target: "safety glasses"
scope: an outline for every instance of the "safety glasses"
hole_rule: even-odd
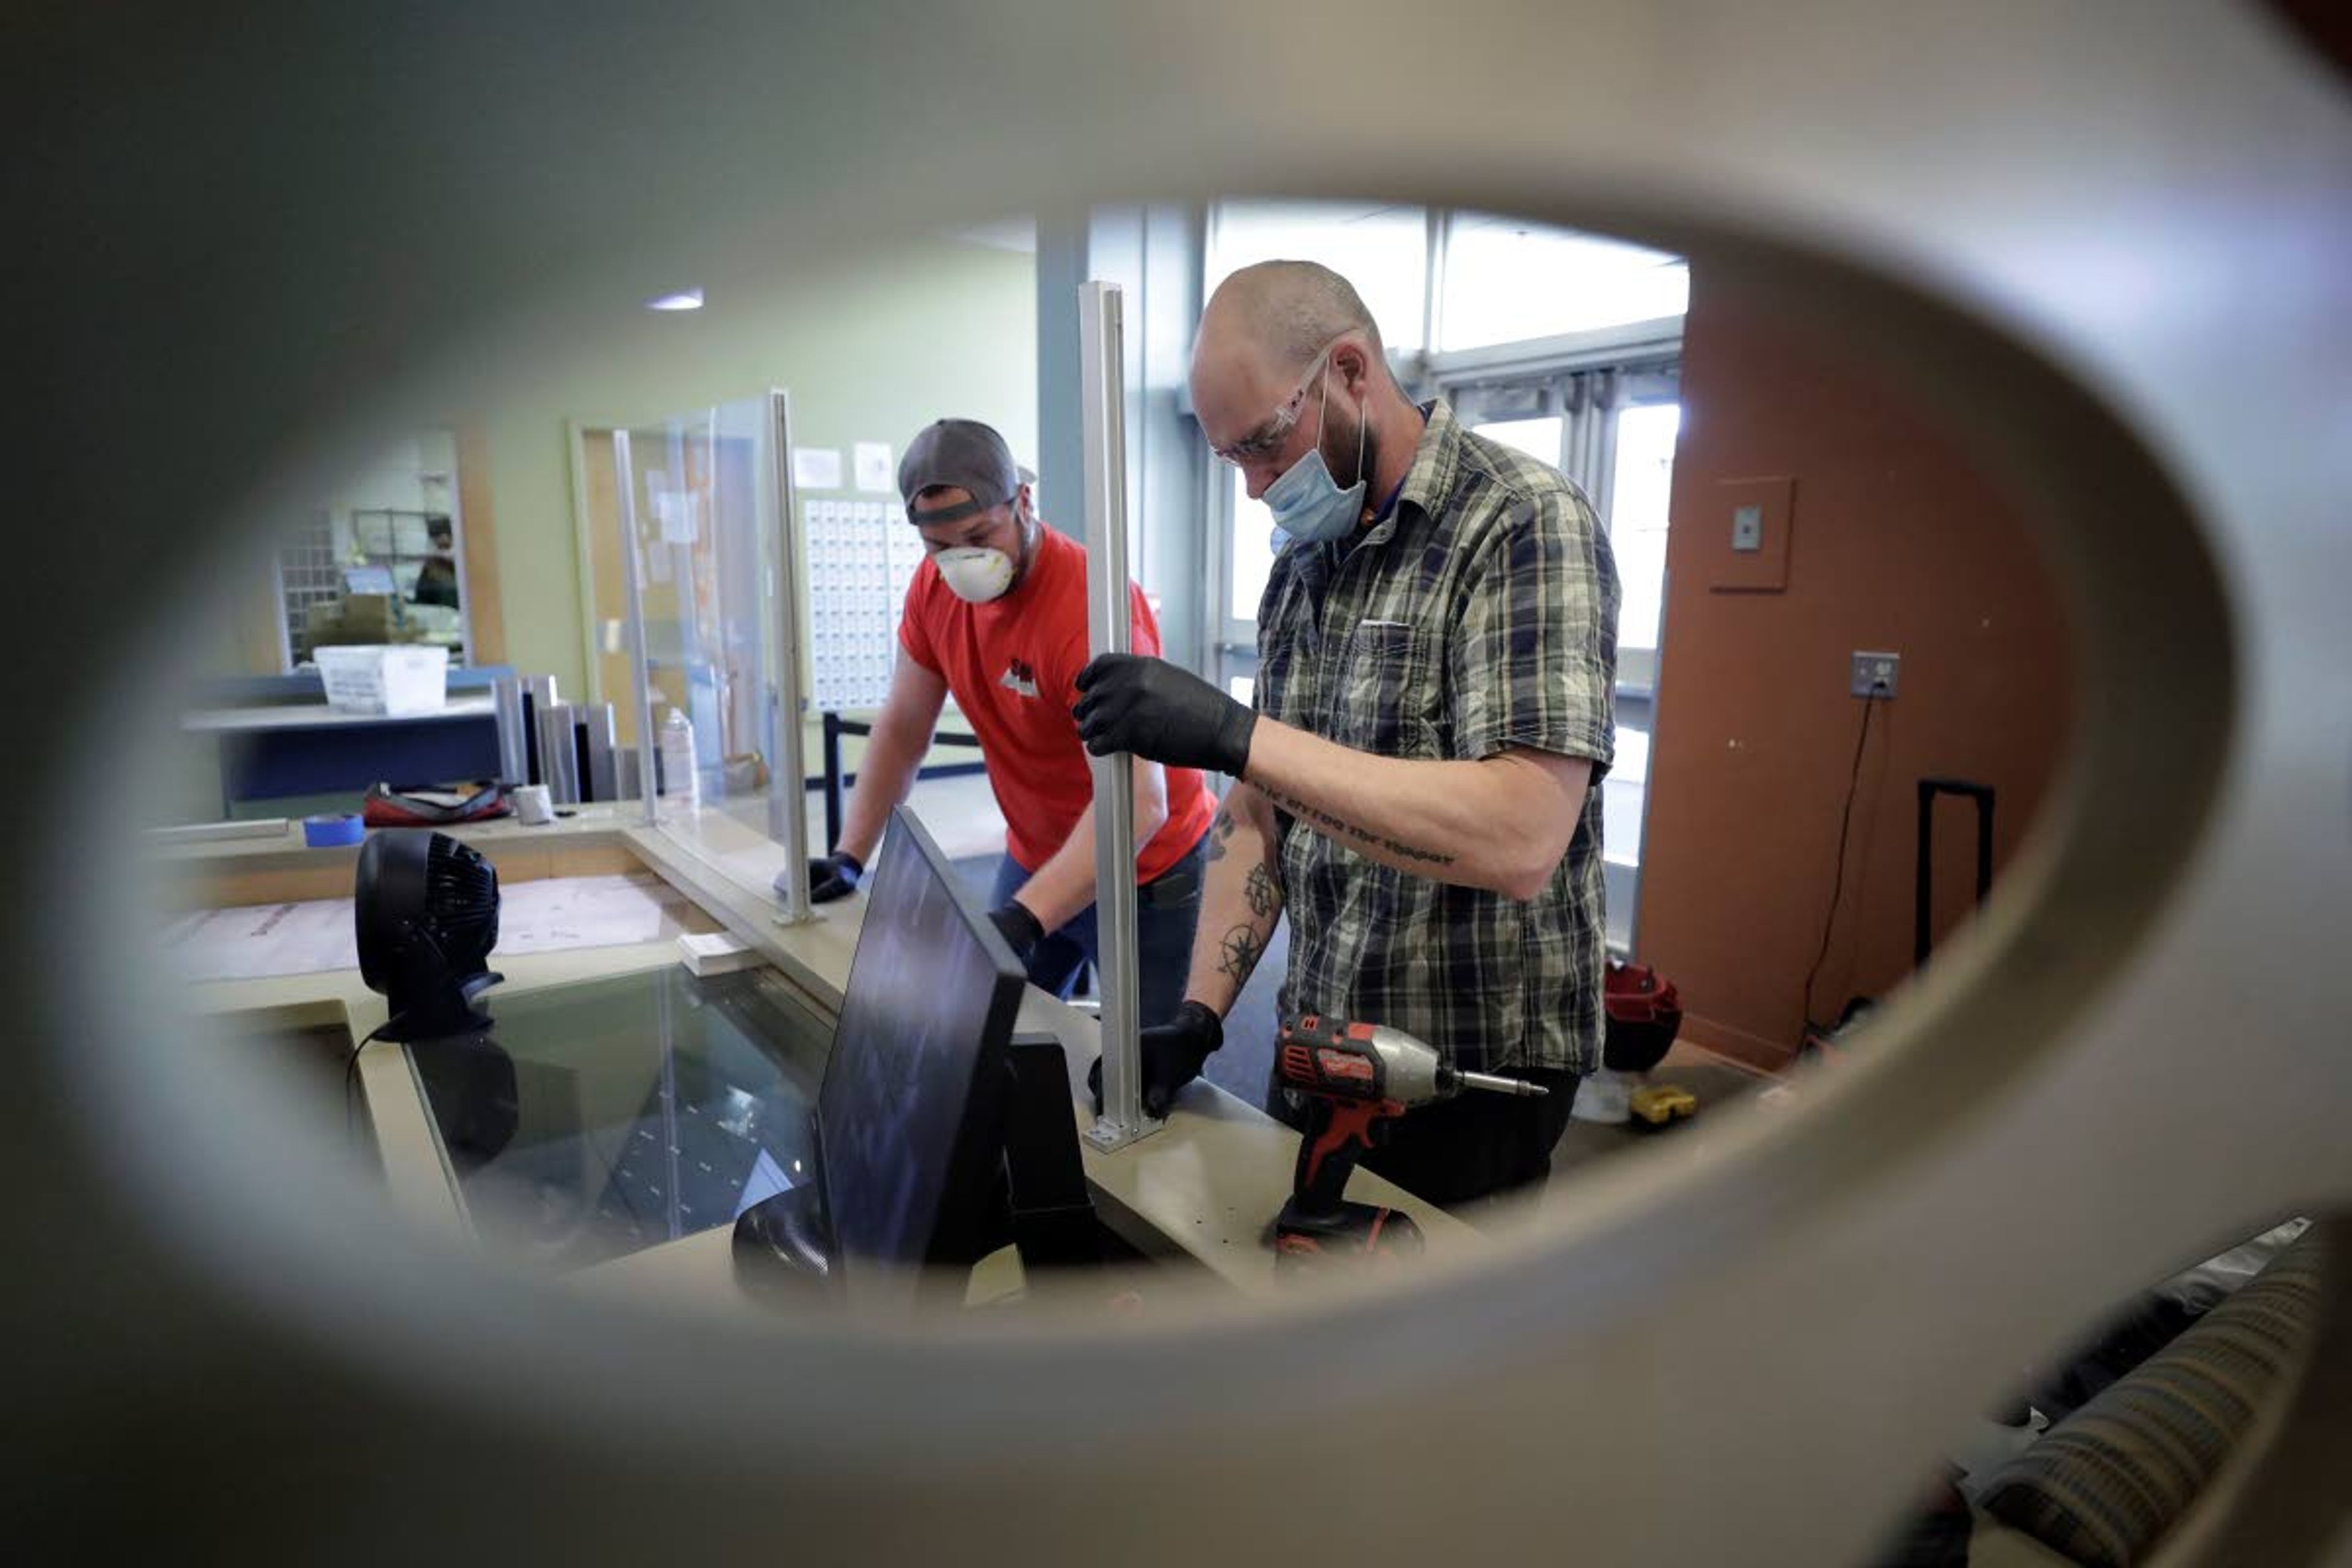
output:
[[[1265,460],[1281,448],[1297,422],[1306,393],[1315,384],[1339,339],[1335,339],[1319,351],[1296,390],[1253,434],[1229,446],[1211,447],[1214,457],[1236,467]]]

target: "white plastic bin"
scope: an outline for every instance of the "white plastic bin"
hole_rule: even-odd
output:
[[[334,710],[362,714],[397,716],[438,711],[446,703],[448,649],[438,646],[396,645],[322,646],[312,654],[321,676],[327,700]]]

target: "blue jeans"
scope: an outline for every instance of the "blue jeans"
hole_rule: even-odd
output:
[[[1139,1024],[1148,1026],[1166,1021],[1181,1003],[1192,952],[1204,868],[1203,840],[1153,880],[1138,886]],[[1095,906],[1090,905],[1059,929],[1047,934],[1034,949],[1026,966],[1030,982],[1057,997],[1068,998],[1084,964],[1100,963]],[[1008,855],[1001,859],[989,907],[1002,907],[1032,875]]]

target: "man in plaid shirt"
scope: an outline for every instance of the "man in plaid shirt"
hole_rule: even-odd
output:
[[[1281,1010],[1386,1024],[1423,1039],[1456,1066],[1527,1077],[1550,1089],[1546,1099],[1468,1095],[1409,1114],[1365,1163],[1430,1201],[1453,1205],[1542,1180],[1580,1077],[1601,1059],[1604,956],[1599,779],[1611,763],[1618,584],[1608,542],[1586,498],[1557,470],[1462,428],[1443,399],[1417,407],[1391,375],[1377,327],[1346,279],[1311,262],[1272,262],[1234,273],[1207,304],[1191,369],[1195,410],[1213,451],[1239,468],[1292,540],[1276,559],[1261,608],[1256,710],[1159,658],[1104,655],[1080,675],[1077,716],[1089,750],[1224,772],[1235,779],[1212,829],[1199,947],[1179,1015],[1142,1037],[1146,1110],[1158,1115],[1222,1040],[1222,1022],[1286,909],[1293,929]]]

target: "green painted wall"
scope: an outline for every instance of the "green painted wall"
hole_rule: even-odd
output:
[[[646,421],[782,385],[793,394],[796,444],[839,448],[846,473],[854,441],[887,441],[896,454],[920,426],[947,414],[982,418],[1000,427],[1022,460],[1034,464],[1037,406],[1034,268],[1032,255],[942,238],[874,259],[850,275],[821,281],[778,279],[771,289],[711,287],[705,310],[665,315],[633,307],[618,316],[610,331],[509,388],[494,406],[478,411],[488,446],[508,661],[528,673],[553,673],[564,693],[585,693],[583,635],[566,419],[599,425]]]
[[[1035,467],[1037,408],[1034,256],[942,236],[878,256],[847,274],[710,285],[704,310],[662,315],[631,301],[617,305],[607,331],[582,334],[570,348],[521,365],[473,363],[460,370],[445,408],[425,410],[445,424],[478,423],[487,445],[507,662],[528,673],[553,673],[562,692],[578,699],[587,691],[568,421],[634,425],[782,385],[793,394],[796,444],[838,448],[846,474],[855,441],[885,440],[896,454],[920,426],[946,414],[982,418],[999,426],[1022,461]],[[220,595],[227,606],[190,668],[209,676],[246,669],[246,644],[275,646],[270,594],[265,585],[242,595]],[[208,739],[182,737],[173,748],[175,783],[164,820],[201,820],[219,815],[215,748]],[[232,574],[236,581],[268,583],[268,557],[257,550]],[[278,815],[289,806],[271,803],[244,814]],[[806,752],[812,770],[819,758],[813,726]]]

